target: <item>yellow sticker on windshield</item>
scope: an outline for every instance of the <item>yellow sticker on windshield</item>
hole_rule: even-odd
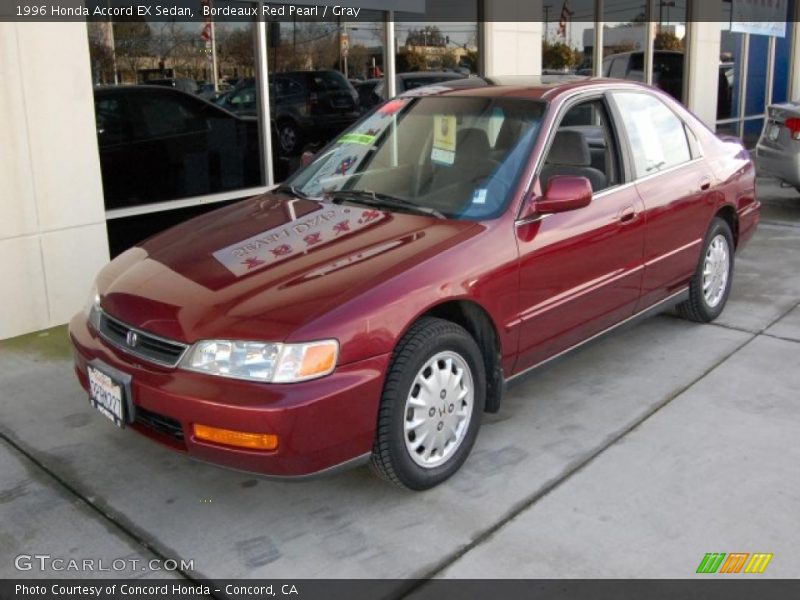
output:
[[[337,143],[341,144],[348,143],[363,145],[372,145],[375,139],[374,135],[361,134],[355,133],[349,133],[340,137]]]
[[[434,135],[433,146],[438,149],[450,152],[455,152],[456,148],[456,130],[457,124],[455,115],[436,115],[434,118]]]

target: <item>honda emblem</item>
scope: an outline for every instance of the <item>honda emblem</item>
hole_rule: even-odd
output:
[[[128,330],[126,337],[126,342],[129,347],[136,347],[138,343],[138,334],[132,330]]]

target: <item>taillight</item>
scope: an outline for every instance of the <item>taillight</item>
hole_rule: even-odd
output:
[[[793,139],[800,140],[800,118],[788,118],[784,124],[790,131]]]

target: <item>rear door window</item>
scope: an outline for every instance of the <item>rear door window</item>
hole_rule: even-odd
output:
[[[642,177],[654,174],[690,161],[692,156],[683,121],[667,106],[659,99],[646,93],[632,92],[614,92],[613,97],[619,109],[624,128],[630,142],[636,176]]]

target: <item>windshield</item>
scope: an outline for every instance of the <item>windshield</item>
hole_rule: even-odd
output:
[[[357,203],[359,198],[368,199],[374,205],[382,202],[387,209],[396,210],[419,208],[445,217],[476,220],[496,217],[503,213],[518,178],[529,157],[545,108],[543,102],[514,98],[452,97],[402,97],[389,101],[341,136],[310,164],[285,184],[303,196],[344,198]]]

